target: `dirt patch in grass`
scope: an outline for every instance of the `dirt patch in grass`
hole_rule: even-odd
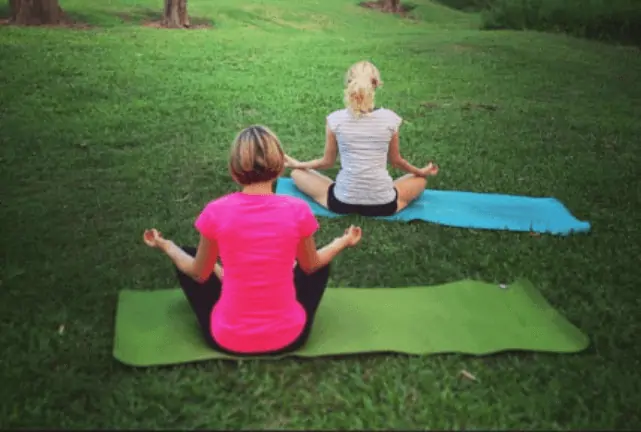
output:
[[[499,106],[494,104],[481,103],[477,103],[466,101],[459,105],[461,110],[468,111],[474,110],[493,111],[497,111],[499,108]],[[452,102],[448,102],[442,103],[430,101],[426,101],[419,104],[423,109],[431,110],[443,108],[447,108],[458,104],[453,104]]]
[[[365,8],[374,9],[380,11],[380,12],[396,14],[404,17],[408,17],[409,12],[415,9],[416,6],[402,3],[399,4],[399,10],[395,12],[388,10],[385,6],[384,0],[377,0],[375,1],[367,1],[359,3],[360,6]]]
[[[496,111],[498,108],[498,106],[493,104],[467,102],[466,102],[461,106],[462,111],[463,110],[472,110],[476,109],[479,110],[492,111]]]
[[[10,17],[4,16],[0,17],[0,26],[30,27],[55,28],[60,28],[80,30],[86,30],[94,27],[85,22],[79,19],[67,14],[63,12],[62,17],[58,23],[54,24],[32,25],[28,25],[16,24]]]
[[[478,50],[478,47],[472,45],[462,44],[454,44],[450,46],[454,51],[461,52],[465,52],[469,51]]]
[[[436,109],[441,107],[441,105],[437,103],[427,101],[429,102],[425,102],[421,103],[421,106],[428,109]]]
[[[292,28],[297,30],[318,31],[327,28],[331,26],[331,20],[326,16],[322,14],[294,12],[282,7],[259,5],[249,5],[243,7],[244,15],[244,19],[249,21],[264,22],[270,23],[282,27]]]
[[[164,26],[162,14],[155,10],[142,9],[129,12],[130,13],[118,13],[117,17],[123,21],[129,23],[137,23],[144,27],[162,29],[187,30],[208,29],[214,27],[213,22],[209,19],[197,17],[189,17],[190,24],[188,26],[177,28]]]
[[[148,21],[140,24],[145,27],[162,29],[187,30],[192,30],[213,28],[213,25],[210,23],[197,23],[194,19],[190,19],[191,22],[189,26],[182,27],[180,28],[168,27],[163,24],[162,20],[152,21]]]

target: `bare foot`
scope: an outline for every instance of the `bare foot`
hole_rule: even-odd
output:
[[[222,281],[224,275],[224,271],[221,265],[217,262],[215,265],[214,270],[214,272],[218,278],[218,279]]]

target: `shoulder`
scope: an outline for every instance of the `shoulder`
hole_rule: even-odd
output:
[[[377,111],[377,115],[380,120],[385,123],[388,128],[393,131],[397,131],[403,121],[402,117],[401,117],[395,112],[386,108],[382,108]]]
[[[224,223],[229,218],[228,215],[233,214],[228,209],[234,205],[230,205],[232,201],[236,199],[236,194],[232,193],[210,201],[205,205],[195,222],[196,229],[205,237],[211,239],[215,239],[220,228],[221,223]]]
[[[318,230],[319,224],[308,202],[300,198],[288,196],[286,196],[283,202],[287,202],[288,213],[290,220],[296,224],[299,236],[302,238],[311,236]]]
[[[326,118],[327,122],[329,125],[332,130],[335,126],[343,121],[348,118],[349,114],[347,109],[340,109],[342,110],[337,110],[329,114]]]
[[[342,109],[331,112],[327,117],[329,119],[334,119],[345,118],[348,114],[348,110],[346,109]]]
[[[232,193],[225,195],[210,201],[205,205],[203,212],[208,212],[217,211],[222,208],[231,205],[233,205],[237,198],[237,193]]]
[[[308,202],[301,198],[284,195],[277,195],[279,202],[279,207],[283,210],[282,219],[292,219],[296,220],[307,219],[314,216],[311,207]]]
[[[307,201],[301,198],[292,196],[284,195],[278,195],[282,203],[291,210],[300,212],[304,212],[308,211],[311,212],[311,208]]]
[[[388,119],[396,120],[401,118],[397,113],[392,110],[385,108],[381,108],[377,111],[379,115],[379,116]]]

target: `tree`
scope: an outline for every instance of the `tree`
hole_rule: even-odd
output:
[[[60,24],[63,18],[63,12],[59,5],[59,0],[9,0],[9,5],[12,22],[19,25],[35,26],[38,25],[53,25]]]
[[[400,12],[400,0],[385,0],[384,3],[384,10],[388,12]]]
[[[190,27],[190,22],[187,10],[187,0],[164,0],[164,6],[163,26],[170,28],[183,28]]]

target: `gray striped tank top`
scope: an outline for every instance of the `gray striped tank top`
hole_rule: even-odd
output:
[[[385,204],[394,200],[395,196],[393,181],[387,169],[387,161],[390,140],[402,123],[402,119],[394,112],[383,107],[359,118],[353,116],[349,110],[345,109],[333,112],[327,118],[327,122],[330,129],[336,136],[341,164],[341,168],[337,177],[334,192],[335,196],[341,201],[348,204],[373,205]]]

